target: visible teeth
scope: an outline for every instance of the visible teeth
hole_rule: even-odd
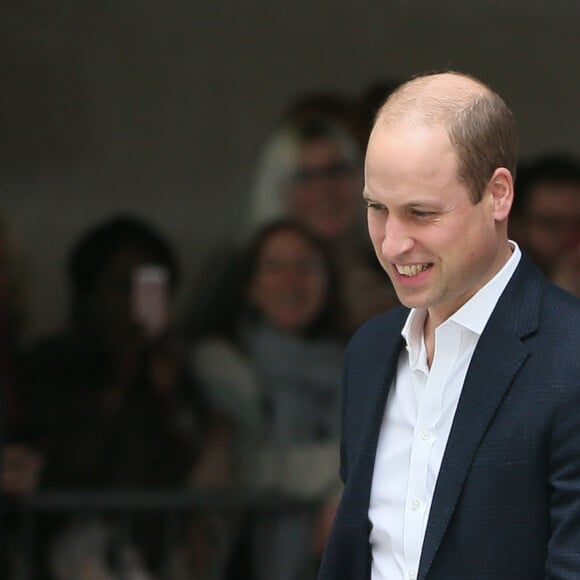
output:
[[[429,267],[428,264],[399,265],[397,263],[396,268],[399,274],[410,277],[416,275],[425,270]]]

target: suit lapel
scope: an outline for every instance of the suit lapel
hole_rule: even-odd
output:
[[[424,579],[427,574],[446,531],[477,449],[509,387],[528,354],[527,350],[521,339],[538,328],[539,307],[544,281],[533,271],[534,267],[523,257],[521,263],[497,305],[479,341],[467,373],[437,481],[424,540],[419,573],[419,578]]]
[[[399,355],[404,344],[399,327],[398,331],[390,333],[388,341],[383,348],[384,356],[384,364],[371,375],[363,392],[366,392],[364,406],[361,412],[360,424],[364,426],[364,430],[360,439],[358,448],[356,452],[356,467],[353,471],[361,478],[361,482],[357,482],[357,487],[362,483],[360,489],[364,490],[367,512],[369,503],[371,485],[376,453],[377,444],[388,395],[397,367]]]
[[[400,331],[409,311],[401,309],[401,313],[393,323],[383,325],[379,320],[377,334],[370,338],[374,347],[357,353],[356,364],[361,369],[355,373],[357,377],[356,382],[349,382],[349,387],[358,393],[358,407],[355,416],[349,421],[360,430],[360,436],[350,452],[347,484],[343,493],[338,519],[347,515],[349,528],[354,525],[362,532],[350,539],[349,553],[361,555],[360,574],[355,578],[368,578],[367,572],[370,568],[370,555],[368,514],[377,443],[389,389],[396,371],[399,354],[404,343]],[[350,580],[355,577],[346,572]],[[356,515],[356,525],[353,519]]]

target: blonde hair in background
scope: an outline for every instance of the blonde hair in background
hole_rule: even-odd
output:
[[[298,167],[301,147],[308,142],[319,140],[327,140],[337,144],[345,159],[362,173],[362,153],[356,139],[337,123],[326,119],[297,123],[286,123],[281,125],[266,142],[259,158],[252,188],[246,222],[242,234],[246,239],[261,226],[270,221],[283,217],[288,217],[288,202],[287,195],[291,179]],[[311,124],[316,124],[320,130],[310,133],[306,130]]]

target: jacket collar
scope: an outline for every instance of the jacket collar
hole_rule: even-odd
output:
[[[469,367],[462,391],[437,481],[424,540],[419,573],[419,579],[425,578],[437,552],[456,505],[478,447],[502,400],[529,353],[523,339],[537,330],[539,322],[540,306],[545,284],[545,280],[539,271],[525,255],[522,260],[496,306],[480,338]]]

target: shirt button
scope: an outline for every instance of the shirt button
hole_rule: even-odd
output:
[[[408,575],[409,579],[410,580],[416,580],[417,578],[417,572],[415,571],[410,571]]]
[[[428,429],[426,429],[421,432],[421,439],[425,441],[427,441],[431,439],[433,436],[433,432]]]
[[[411,502],[411,507],[413,511],[416,511],[420,509],[421,507],[421,502],[420,500],[415,498]]]

